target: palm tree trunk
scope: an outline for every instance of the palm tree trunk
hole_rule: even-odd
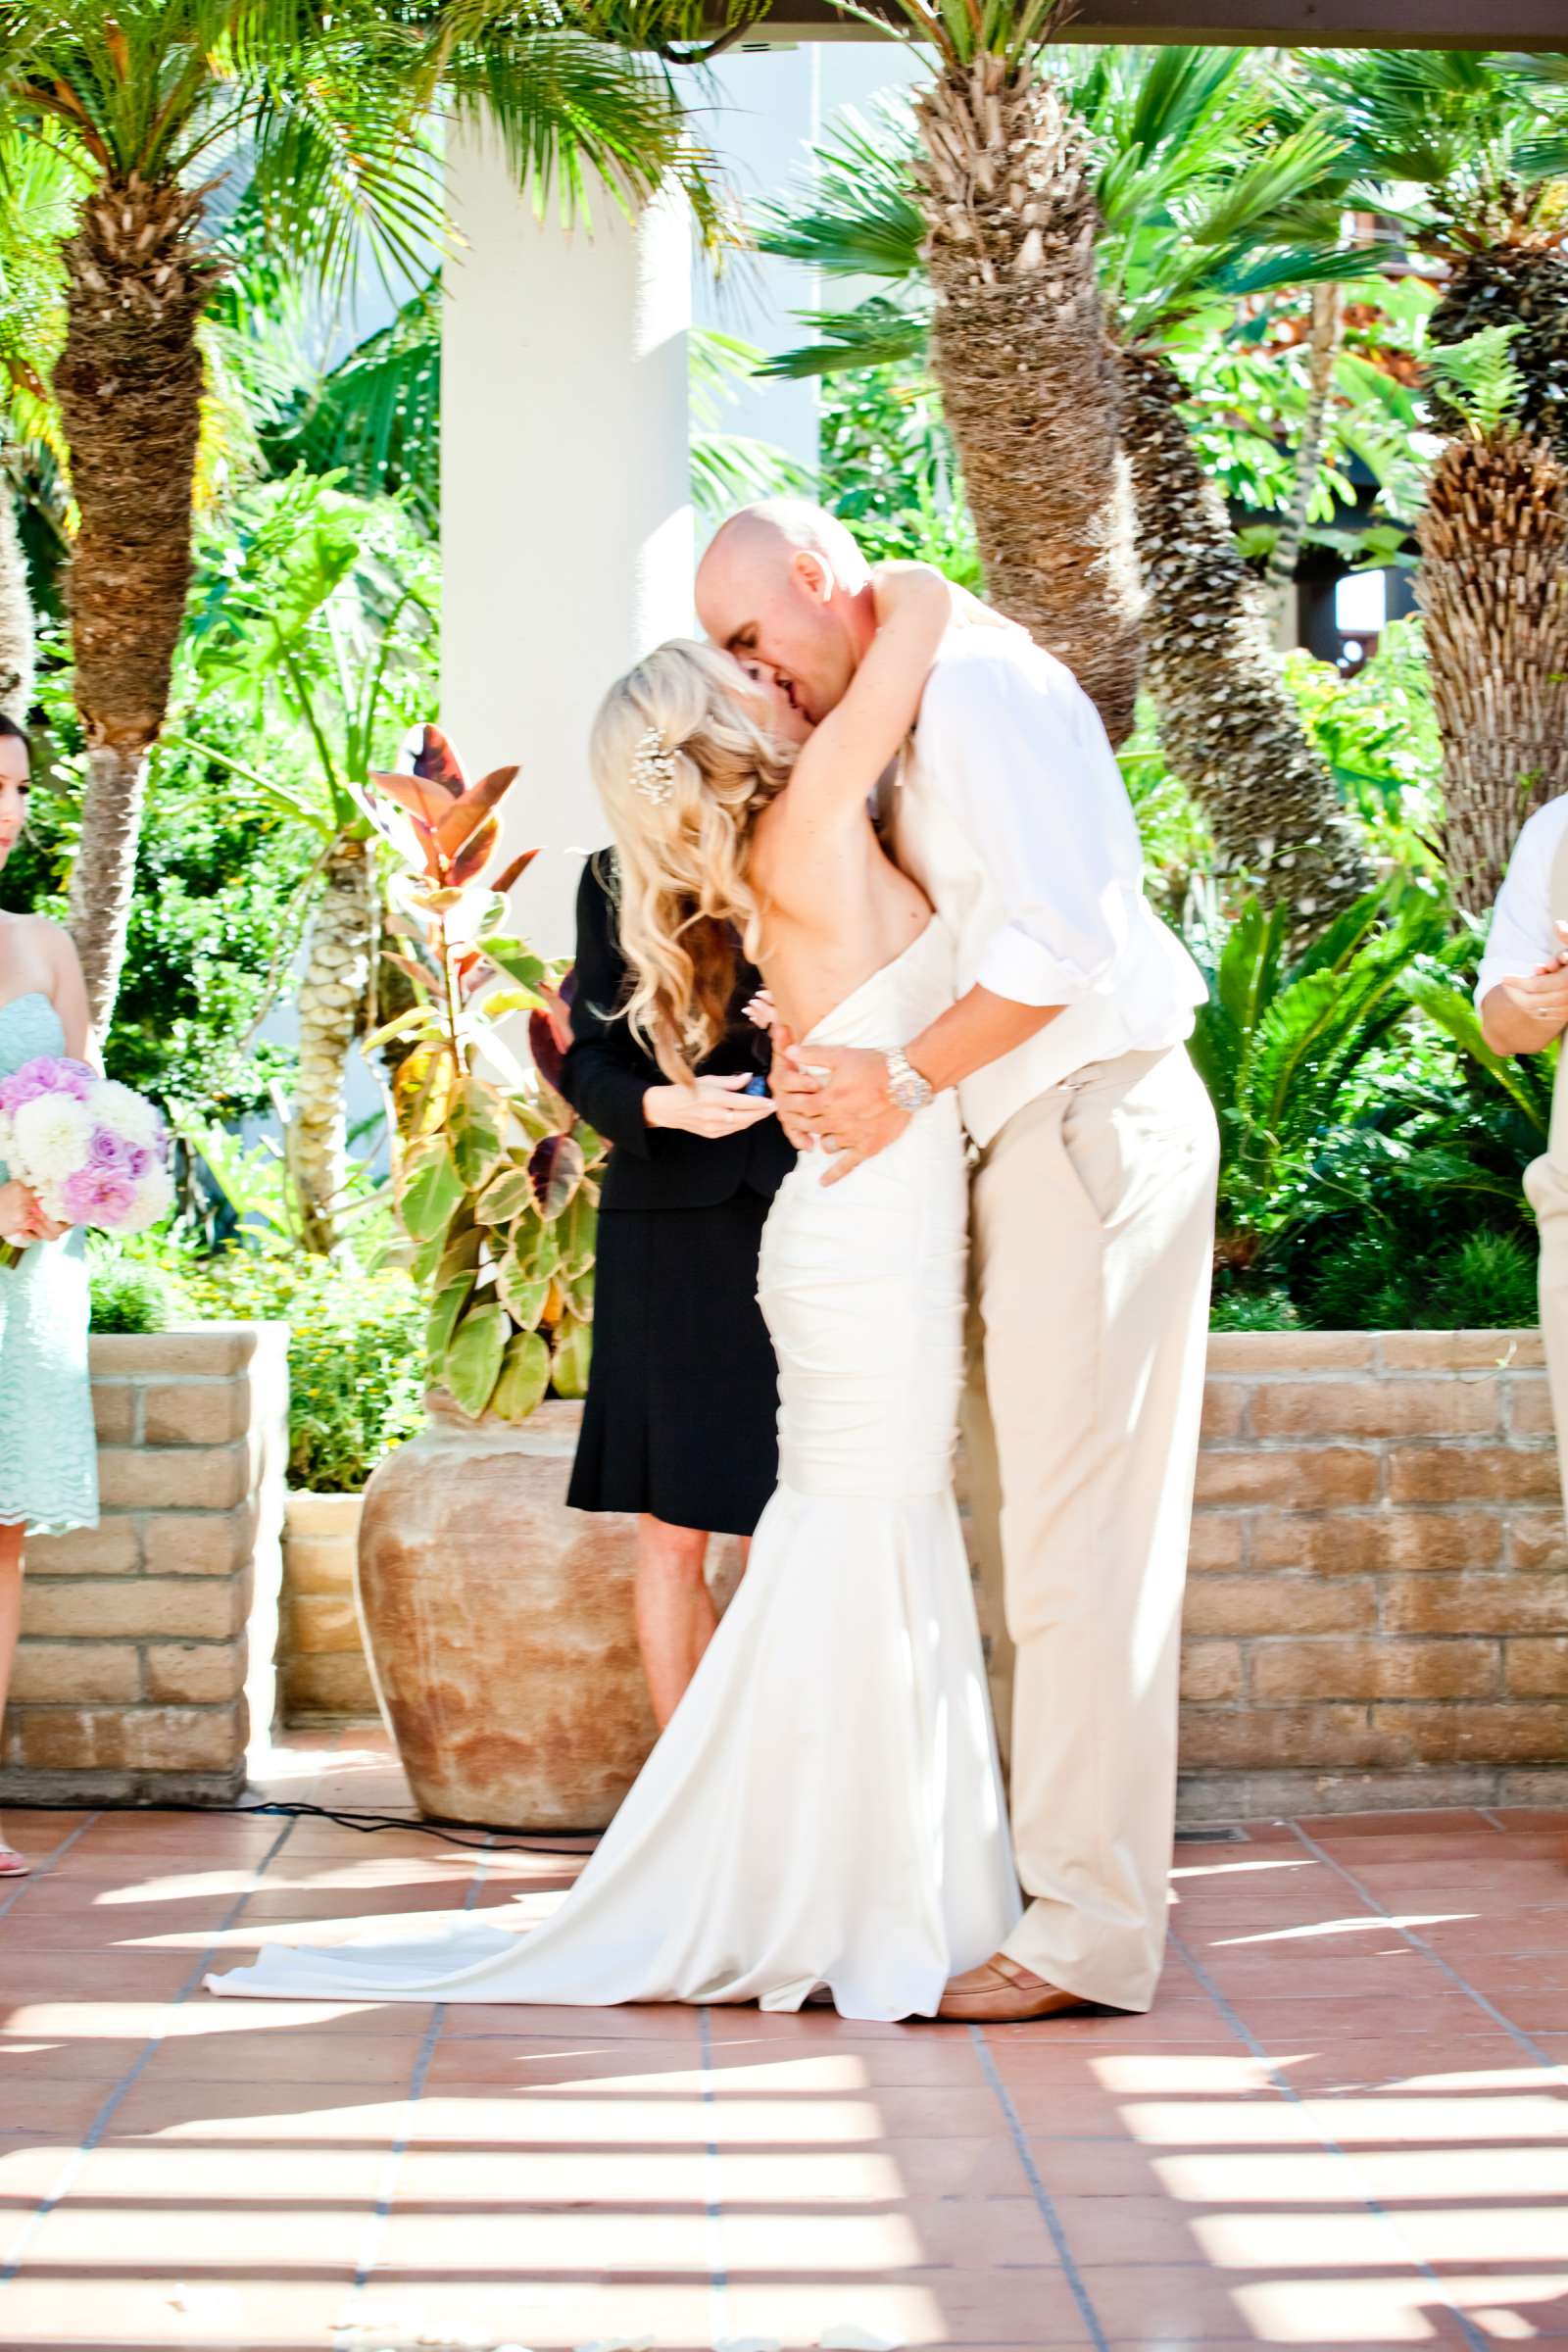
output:
[[[325,864],[323,892],[311,926],[299,1001],[298,1071],[288,1137],[288,1164],[294,1184],[306,1249],[324,1255],[334,1250],[347,1175],[346,1069],[354,1038],[363,1031],[378,944],[378,908],[372,845],[345,833],[337,838]]]
[[[0,713],[24,726],[32,696],[34,667],[33,645],[33,619],[25,562],[19,532],[13,493],[0,451]]]
[[[1430,343],[1446,346],[1464,340],[1482,328],[1515,323],[1521,329],[1509,342],[1509,358],[1524,382],[1518,421],[1544,437],[1560,456],[1568,460],[1568,255],[1555,243],[1488,246],[1466,255],[1452,270],[1426,326]],[[1428,383],[1424,393],[1439,430],[1456,434],[1464,429],[1464,417],[1440,384]]]
[[[1469,437],[1448,443],[1434,468],[1426,507],[1417,527],[1422,562],[1419,579],[1436,711],[1444,749],[1446,866],[1457,905],[1479,915],[1491,907],[1523,820],[1543,802],[1568,788],[1568,468],[1540,432],[1506,430],[1484,441]]]
[[[1313,288],[1308,355],[1308,405],[1297,453],[1292,498],[1265,571],[1265,591],[1275,632],[1286,616],[1308,514],[1321,464],[1337,360],[1342,339],[1343,300],[1340,286],[1327,284]]]
[[[94,1025],[102,1033],[111,1017],[123,955],[148,754],[166,713],[172,657],[189,584],[192,489],[203,379],[195,328],[213,284],[214,269],[192,247],[201,199],[178,187],[150,185],[133,176],[103,181],[84,202],[77,230],[65,248],[69,333],[53,378],[66,428],[80,526],[70,575],[76,700],[87,742],[87,781],[81,840],[71,886],[71,926],[82,958]]]
[[[1149,685],[1158,708],[1161,748],[1171,767],[1198,799],[1209,823],[1224,867],[1254,882],[1265,901],[1289,905],[1295,926],[1314,928],[1373,886],[1371,866],[1341,807],[1332,774],[1311,741],[1274,655],[1261,589],[1238,551],[1221,495],[1201,468],[1180,411],[1181,381],[1159,355],[1136,350],[1122,354],[1123,422],[1138,501],[1139,547],[1150,594]]]
[[[970,68],[944,73],[915,102],[924,152],[915,167],[928,232],[924,252],[935,296],[930,357],[960,461],[990,592],[997,604],[1070,666],[1097,705],[1113,743],[1125,739],[1133,724],[1141,664],[1141,606],[1130,478],[1118,436],[1118,387],[1097,279],[1094,164],[1086,134],[1048,81],[985,53]]]

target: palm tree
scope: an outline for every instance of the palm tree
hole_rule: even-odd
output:
[[[1568,465],[1568,258],[1561,247],[1564,183],[1568,178],[1568,71],[1563,61],[1397,52],[1317,55],[1305,66],[1308,89],[1338,108],[1364,201],[1393,220],[1411,247],[1447,273],[1430,324],[1429,407],[1450,438],[1433,469],[1418,532],[1423,558],[1421,596],[1445,754],[1446,858],[1458,903],[1479,910],[1492,902],[1520,823],[1542,800],[1568,786],[1568,555],[1564,466]]]
[[[62,281],[57,253],[68,224],[74,178],[68,158],[49,140],[24,140],[14,132],[0,139],[0,710],[22,723],[31,703],[33,674],[33,613],[17,512],[25,478],[37,472],[52,473],[64,451],[45,377],[59,345],[63,323]]]
[[[1095,255],[1099,226],[1092,142],[1042,53],[1061,0],[896,0],[906,37],[935,52],[935,76],[914,99],[918,145],[908,165],[931,297],[930,357],[964,475],[991,596],[1073,669],[1098,706],[1113,743],[1125,739],[1134,721],[1141,659],[1140,609],[1129,471],[1118,438],[1116,369],[1104,332]]]
[[[1495,898],[1522,820],[1545,800],[1568,788],[1568,465],[1545,432],[1523,421],[1531,407],[1527,378],[1511,356],[1523,336],[1516,327],[1497,325],[1434,354],[1445,409],[1463,420],[1433,467],[1418,535],[1422,559],[1420,600],[1425,612],[1435,709],[1443,741],[1446,808],[1445,859],[1458,905],[1482,913]]]
[[[1174,48],[1105,52],[1077,67],[1070,98],[1099,154],[1100,275],[1120,385],[1120,429],[1137,496],[1138,544],[1146,589],[1147,683],[1157,705],[1164,757],[1202,805],[1224,861],[1256,881],[1266,899],[1290,898],[1299,922],[1321,918],[1363,893],[1371,870],[1278,667],[1264,592],[1239,553],[1221,495],[1205,474],[1184,417],[1185,385],[1169,354],[1199,316],[1308,280],[1364,272],[1368,256],[1339,253],[1320,196],[1340,179],[1339,144],[1316,121],[1281,134],[1272,126],[1273,88],[1242,53]],[[848,275],[875,271],[894,282],[897,297],[814,321],[827,339],[775,365],[796,371],[860,365],[920,351],[935,328],[911,193],[911,139],[887,121],[868,128],[855,123],[807,196],[763,220],[759,239],[765,248]],[[1005,406],[1007,383],[994,370],[991,397]]]
[[[280,259],[329,290],[345,288],[369,256],[387,278],[422,279],[441,235],[440,159],[424,127],[433,111],[494,117],[519,174],[546,189],[558,173],[568,203],[593,170],[632,203],[676,170],[701,190],[669,73],[603,38],[589,6],[529,14],[482,6],[407,14],[353,0],[125,0],[113,17],[93,0],[0,0],[0,131],[46,132],[75,164],[84,189],[65,251],[67,338],[54,372],[80,523],[71,581],[76,694],[88,748],[83,833],[72,884],[72,918],[98,1025],[111,1014],[122,953],[147,759],[167,712],[172,661],[189,585],[191,514],[204,388],[198,330],[226,268],[224,202],[248,186],[251,222]]]

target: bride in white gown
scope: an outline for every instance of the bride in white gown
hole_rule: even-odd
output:
[[[951,1481],[962,1359],[967,1183],[958,1113],[950,1094],[916,1114],[897,1142],[838,1183],[823,1184],[824,1160],[805,1153],[778,1195],[762,1239],[760,1293],[780,1363],[780,1483],[758,1528],[746,1576],[670,1724],[568,1897],[527,1933],[467,1921],[431,1936],[265,1951],[253,1966],[206,1980],[222,1995],[598,2005],[642,2001],[745,2002],[790,2011],[824,1989],[844,2016],[883,2020],[934,2015],[948,1980],[997,1950],[1020,1914],[968,1571]],[[595,768],[616,831],[623,889],[620,931],[639,986],[630,1008],[671,1077],[688,1073],[723,1004],[735,925],[748,932],[781,1015],[808,1042],[898,1048],[954,1000],[952,941],[919,893],[885,858],[867,815],[872,787],[911,725],[939,641],[954,618],[990,619],[926,566],[890,565],[877,575],[878,633],[839,707],[810,734],[791,681],[695,644],[662,647],[611,693],[595,731]]]

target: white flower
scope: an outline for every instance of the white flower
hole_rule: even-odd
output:
[[[162,1135],[161,1122],[156,1108],[135,1091],[118,1082],[103,1080],[93,1089],[88,1105],[94,1123],[106,1126],[122,1138],[148,1149],[158,1149]]]
[[[0,1109],[0,1166],[6,1165],[14,1155],[16,1148],[10,1115]]]
[[[35,1190],[58,1185],[86,1162],[94,1121],[87,1107],[73,1097],[51,1092],[19,1105],[12,1115],[13,1140],[18,1173]]]
[[[127,1216],[117,1229],[122,1231],[140,1231],[160,1221],[172,1205],[173,1188],[167,1171],[160,1165],[150,1170],[137,1184],[135,1201]]]

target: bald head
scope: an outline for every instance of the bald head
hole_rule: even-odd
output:
[[[743,658],[752,657],[788,683],[802,712],[814,725],[840,700],[874,632],[875,615],[869,566],[849,530],[834,516],[808,501],[778,498],[739,510],[717,531],[698,568],[695,599],[703,626],[712,641]]]

